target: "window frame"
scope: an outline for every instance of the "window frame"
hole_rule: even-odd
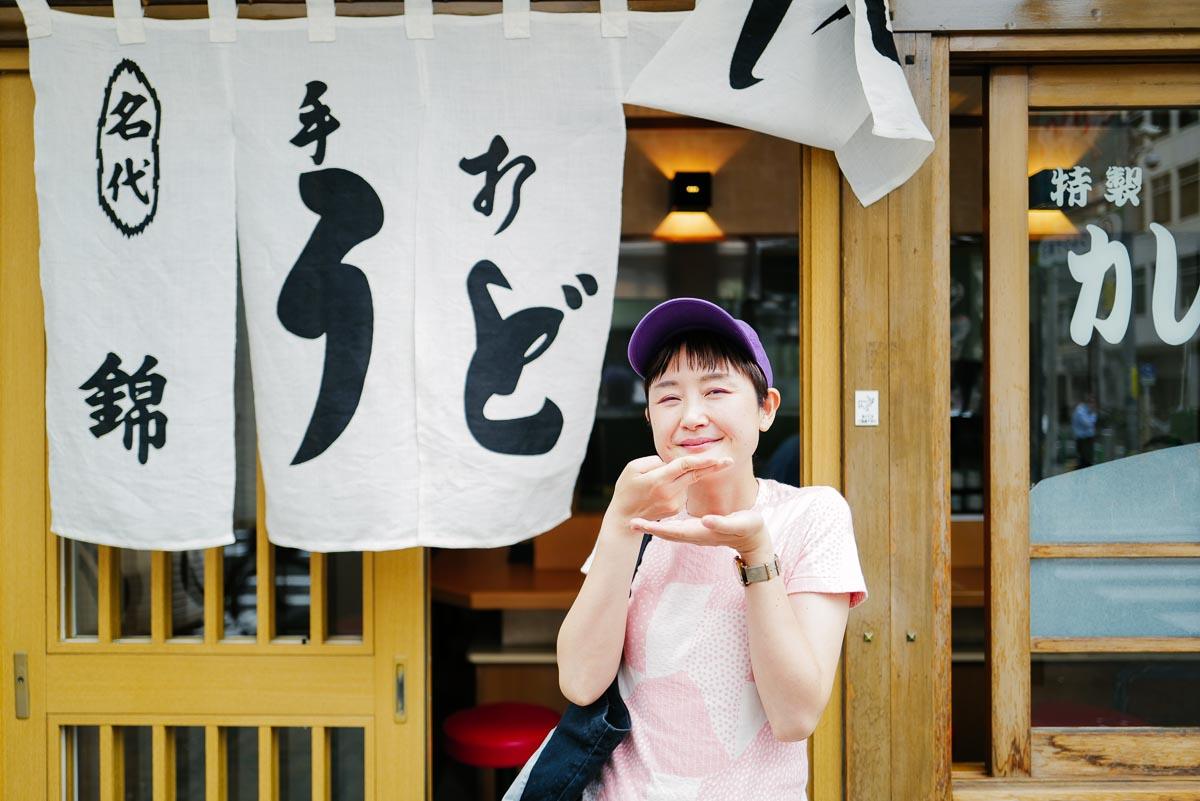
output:
[[[1182,755],[1200,753],[1200,728],[1033,727],[1031,720],[1031,662],[1033,653],[1200,653],[1200,638],[1032,638],[1030,627],[1030,567],[1033,559],[1071,557],[1200,557],[1200,543],[1030,545],[1029,519],[1030,459],[1029,263],[1026,174],[1029,112],[1040,109],[1135,108],[1194,106],[1200,93],[1200,75],[1193,64],[1150,64],[1146,65],[1079,65],[999,66],[990,73],[988,95],[988,269],[985,284],[986,299],[988,424],[985,480],[988,655],[991,689],[990,776],[1088,780],[1137,776],[1200,777],[1200,769]]]

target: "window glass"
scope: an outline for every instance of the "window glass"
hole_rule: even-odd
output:
[[[364,730],[360,728],[329,728],[330,742],[330,766],[332,801],[363,801],[365,794]]]
[[[1113,460],[1084,469],[1078,469],[1039,481],[1030,492],[1030,542],[1037,544],[1095,542],[1142,543],[1165,542],[1196,542],[1200,537],[1200,445],[1149,448],[1147,453]]]
[[[1200,162],[1193,161],[1183,166],[1178,169],[1179,195],[1179,216],[1181,221],[1200,213]]]
[[[1044,558],[1031,561],[1031,595],[1037,602],[1031,607],[1031,632],[1034,637],[1200,637],[1200,559],[1109,558]]]
[[[1165,172],[1151,177],[1151,202],[1150,209],[1151,215],[1150,219],[1165,224],[1171,220],[1171,172]]]
[[[1197,422],[1200,415],[1200,311],[1190,277],[1200,249],[1200,220],[1173,221],[1157,209],[1170,203],[1170,176],[1182,165],[1194,163],[1200,150],[1196,129],[1156,134],[1139,125],[1141,111],[1035,112],[1030,119],[1031,468],[1034,482],[1071,471],[1163,448],[1197,443]],[[1134,268],[1146,269],[1149,314],[1139,318],[1136,312]],[[1138,209],[1151,193],[1157,227],[1143,226]],[[1153,169],[1162,170],[1147,187],[1143,178]]]
[[[986,304],[985,283],[987,244],[984,225],[986,144],[984,106],[985,82],[981,73],[950,76],[949,180],[950,184],[950,366],[951,558],[952,758],[955,763],[985,761],[987,754],[989,675],[985,659],[984,516],[984,453],[986,398],[984,375],[986,355],[984,333]]]
[[[312,797],[312,769],[311,765],[312,749],[312,729],[308,727],[281,727],[275,730],[278,744],[278,776],[279,784],[278,797],[279,801],[309,801]]]
[[[205,729],[199,726],[193,727],[178,727],[173,729],[175,774],[175,790],[174,801],[205,801]]]
[[[152,731],[150,726],[119,726],[114,729],[123,750],[122,759],[124,767],[123,783],[124,787],[124,801],[152,801]]]
[[[363,584],[363,554],[359,552],[329,552],[326,558],[326,610],[327,620],[326,629],[329,636],[362,638]]]
[[[224,633],[226,639],[250,638],[257,633],[257,566],[256,559],[257,541],[255,528],[238,528],[233,531],[235,542],[222,547],[223,580],[224,596],[223,601]]]
[[[142,550],[121,549],[116,549],[120,570],[119,600],[120,608],[119,636],[123,638],[133,638],[150,637],[151,597],[151,552]]]
[[[1200,658],[1195,654],[1035,654],[1032,670],[1032,725],[1036,727],[1067,726],[1133,726],[1192,727],[1200,725],[1200,693],[1194,691],[1200,681]]]
[[[272,545],[274,552],[275,581],[274,596],[276,623],[276,635],[302,637],[306,643],[310,630],[310,555],[308,551],[276,545]]]
[[[1157,139],[1168,135],[1171,130],[1171,111],[1164,109],[1158,110],[1149,110],[1141,113],[1144,119],[1143,130],[1148,139]]]
[[[258,729],[253,727],[232,727],[225,729],[226,765],[226,796],[229,801],[253,801],[258,799],[258,752],[259,738]]]
[[[171,611],[172,621],[172,637],[202,637],[204,632],[204,550],[199,550],[171,552],[170,557],[170,580],[172,591]]]
[[[63,728],[63,774],[64,780],[62,796],[63,801],[99,801],[101,794],[99,747],[99,726],[68,726]]]
[[[1030,577],[1032,721],[1034,726],[1195,726],[1200,712],[1190,697],[1176,705],[1162,703],[1168,692],[1181,698],[1200,682],[1200,663],[1193,654],[1096,652],[1107,647],[1105,638],[1175,638],[1200,636],[1200,559],[1150,553],[1148,544],[1200,542],[1200,305],[1193,276],[1200,257],[1196,159],[1200,149],[1194,109],[1142,111],[1057,111],[1030,115],[1030,456],[1031,462],[1030,539],[1035,548]],[[1078,653],[1038,652],[1038,638],[1079,638]],[[1085,555],[1070,549],[1081,544],[1124,544],[1120,553]]]
[[[98,568],[99,552],[96,544],[60,537],[60,563],[63,567],[61,599],[63,618],[63,631],[66,638],[96,637],[98,633]]]

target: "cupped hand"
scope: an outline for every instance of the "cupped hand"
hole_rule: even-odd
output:
[[[697,481],[732,465],[733,458],[698,455],[679,457],[667,463],[657,456],[647,456],[629,462],[618,478],[610,507],[623,517],[653,520],[671,516],[679,512],[686,500],[688,488]]]
[[[645,532],[664,539],[702,546],[727,546],[736,550],[745,557],[755,556],[771,551],[772,545],[761,513],[754,509],[746,509],[726,515],[706,515],[700,518],[690,518],[682,520],[657,521],[637,517],[629,522],[633,531]]]

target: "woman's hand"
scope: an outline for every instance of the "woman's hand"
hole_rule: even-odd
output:
[[[688,488],[697,481],[732,465],[733,458],[697,455],[680,457],[665,463],[659,456],[649,456],[636,459],[628,463],[617,480],[610,508],[624,519],[634,518],[656,520],[678,513],[686,500]]]
[[[754,509],[746,509],[727,515],[706,515],[700,518],[659,522],[640,518],[633,519],[630,523],[630,528],[635,531],[643,531],[660,538],[702,546],[727,546],[737,550],[747,563],[754,564],[769,561],[773,554],[773,546],[761,513]]]

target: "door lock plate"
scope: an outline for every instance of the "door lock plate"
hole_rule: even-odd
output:
[[[28,674],[27,653],[17,651],[14,655],[14,669],[15,699],[14,710],[17,719],[29,719],[29,707]]]

